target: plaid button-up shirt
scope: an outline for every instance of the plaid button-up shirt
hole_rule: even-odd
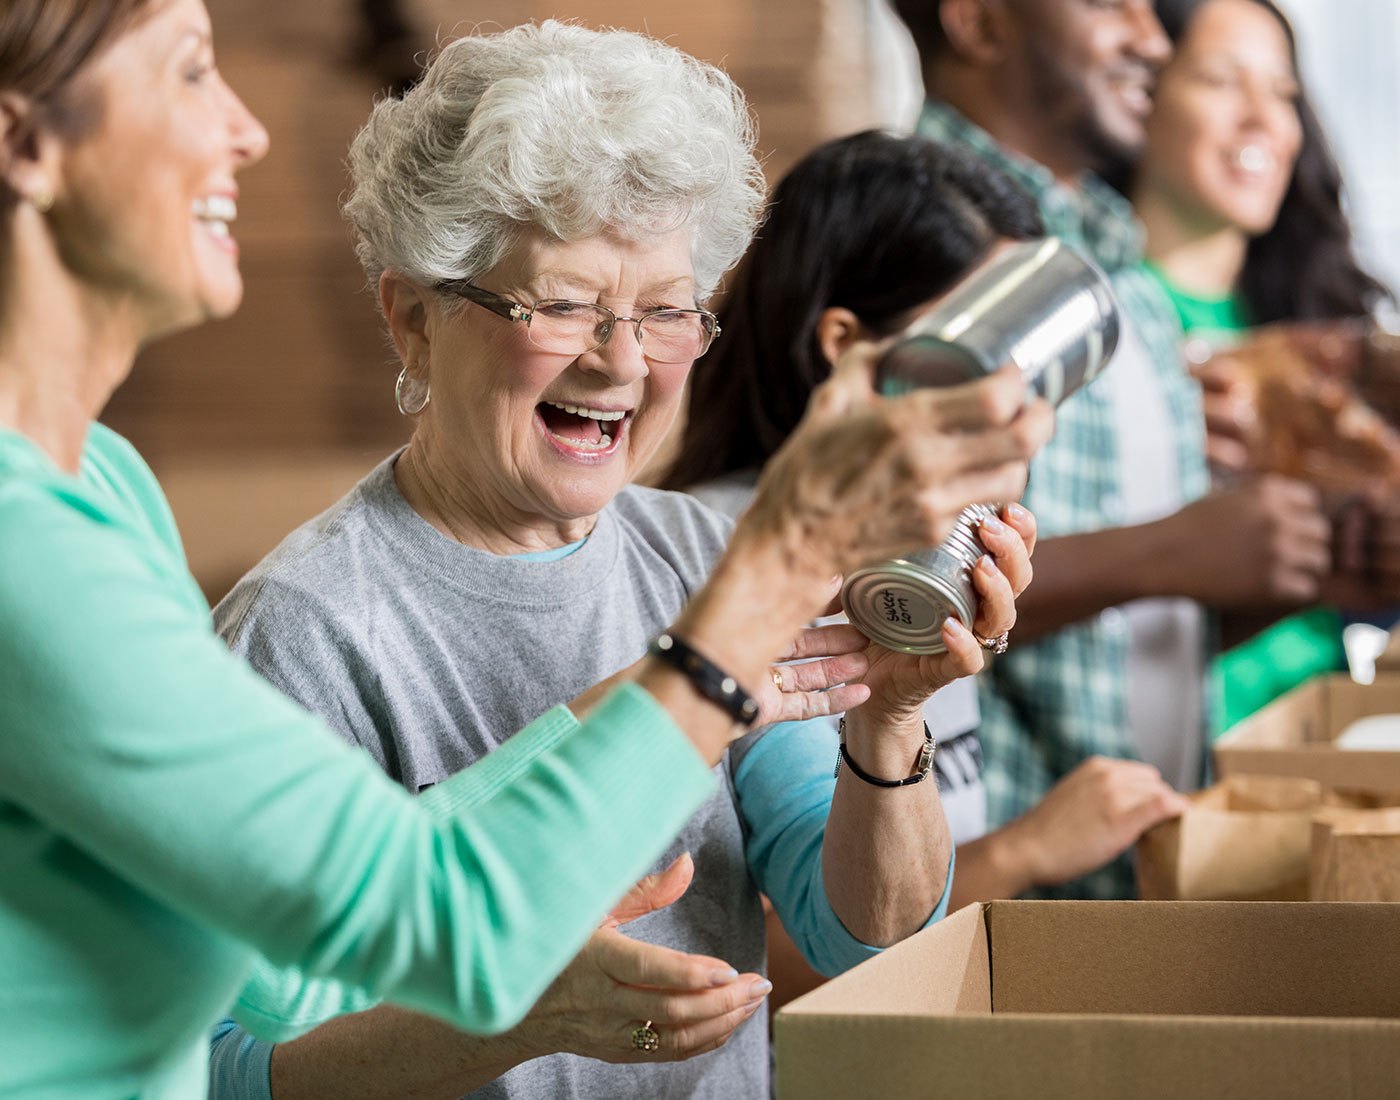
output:
[[[1072,625],[1038,641],[1014,646],[981,677],[982,736],[990,824],[999,826],[1034,806],[1059,779],[1092,754],[1131,759],[1136,756],[1126,718],[1128,636],[1122,615],[1111,610]],[[922,135],[972,151],[1015,179],[1035,198],[1047,232],[1080,247],[1110,276],[1126,323],[1134,327],[1151,357],[1173,424],[1181,490],[1186,501],[1204,495],[1208,486],[1200,392],[1186,371],[1180,352],[1181,332],[1172,304],[1141,267],[1141,229],[1128,203],[1105,183],[1086,173],[1078,188],[1067,187],[1042,165],[1009,152],[951,107],[930,101],[917,126]],[[1092,383],[1059,408],[1055,438],[1034,459],[1024,503],[1036,514],[1041,537],[1061,536],[1120,526],[1124,521],[1117,436],[1109,396]],[[1125,857],[1083,880],[1039,893],[1043,896],[1110,898],[1133,896],[1132,866]]]

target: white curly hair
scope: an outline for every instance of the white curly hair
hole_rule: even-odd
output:
[[[689,230],[698,295],[703,302],[746,250],[762,213],[766,185],[754,152],[754,126],[743,95],[724,72],[643,34],[549,21],[456,40],[443,48],[418,84],[401,98],[381,101],[352,143],[349,160],[353,188],[343,208],[355,232],[359,258],[373,285],[387,268],[430,287],[439,281],[475,278],[498,263],[524,226],[534,226],[563,241],[582,239],[607,230],[633,240],[683,227]]]

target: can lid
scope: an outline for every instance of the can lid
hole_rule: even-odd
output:
[[[894,559],[850,574],[843,589],[843,603],[850,621],[866,636],[890,649],[913,654],[936,654],[947,651],[941,637],[942,624],[951,612],[969,622],[974,610],[965,606],[967,597],[956,585],[911,562]]]

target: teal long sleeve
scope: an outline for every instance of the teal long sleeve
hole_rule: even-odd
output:
[[[515,1023],[581,946],[611,904],[648,868],[712,788],[713,774],[659,706],[637,687],[620,688],[573,734],[530,762],[516,781],[442,822],[229,654],[211,630],[202,599],[163,530],[169,514],[149,472],[118,438],[95,427],[93,464],[102,476],[77,479],[63,474],[23,437],[0,433],[0,974],[0,1094],[95,1096],[122,1089],[154,1096],[202,1095],[208,1030],[242,988],[255,956],[352,985],[473,1030],[497,1030]]]
[[[231,1013],[236,1022],[263,1039],[277,1042],[289,1040],[336,1016],[368,1009],[379,1002],[363,990],[332,979],[312,979],[296,967],[279,967],[259,958]],[[568,707],[556,707],[478,763],[460,773],[453,782],[436,785],[419,796],[419,805],[437,820],[449,820],[453,813],[486,801],[506,787],[521,780],[534,761],[581,728]],[[226,1034],[216,1042],[239,1042],[242,1036]]]
[[[309,978],[297,968],[281,968],[259,958],[229,1017],[216,1026],[211,1043],[208,1093],[216,1100],[271,1100],[270,1065],[275,1043],[289,1040],[336,1016],[367,1010],[380,1003],[361,990],[334,980]],[[486,799],[505,786],[518,781],[532,761],[581,727],[569,709],[557,706],[478,763],[460,773],[456,784],[438,784],[419,796],[419,805],[436,817],[446,818],[455,810]]]

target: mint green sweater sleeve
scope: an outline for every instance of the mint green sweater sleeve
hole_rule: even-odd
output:
[[[581,946],[611,904],[646,870],[710,791],[714,776],[662,709],[635,685],[617,690],[572,734],[530,760],[515,779],[440,820],[233,657],[211,631],[205,609],[182,563],[140,510],[62,474],[17,436],[0,443],[0,822],[16,816],[84,854],[124,887],[148,897],[161,913],[283,965],[338,980],[475,1031],[513,1025]],[[116,987],[137,990],[144,976],[125,973],[126,941],[162,936],[161,920],[122,909],[123,891],[112,891],[113,917],[75,948]],[[38,879],[11,863],[0,875],[0,892],[30,889]],[[452,779],[437,797],[451,801],[469,778]]]
[[[310,978],[297,967],[279,967],[260,957],[231,1014],[248,1031],[264,1039],[279,1042],[289,1040],[334,1017],[371,1008],[378,1002],[359,988],[329,979]],[[460,773],[453,782],[436,785],[419,796],[419,805],[437,820],[449,820],[453,813],[483,802],[511,784],[520,781],[534,760],[581,727],[569,708],[562,706],[552,709],[478,763]]]

